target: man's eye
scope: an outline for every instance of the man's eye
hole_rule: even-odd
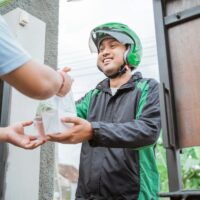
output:
[[[109,47],[114,48],[116,47],[116,44],[113,44]]]
[[[99,52],[102,52],[104,49],[103,48],[99,48]]]

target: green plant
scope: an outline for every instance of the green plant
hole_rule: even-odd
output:
[[[198,147],[192,147],[194,148],[190,148],[184,149],[182,154],[181,155],[181,159],[182,175],[183,185],[184,189],[199,189],[200,187],[200,148]]]
[[[163,144],[161,136],[160,136],[156,145],[156,160],[159,173],[160,177],[160,191],[165,192],[169,191],[168,190],[168,182],[167,171],[166,156],[166,152],[164,146],[163,148]]]
[[[11,2],[13,1],[11,0],[0,0],[0,7],[3,6],[4,6],[10,3]]]
[[[71,200],[71,191],[70,186],[66,193],[66,200]]]
[[[193,147],[191,148],[187,148],[182,150],[182,152],[180,156],[181,160],[181,167],[182,177],[183,189],[200,189],[200,147]],[[167,166],[166,163],[166,152],[164,147],[163,146],[162,138],[160,137],[158,140],[156,147],[156,158],[158,169],[160,176],[160,190],[161,192],[165,192],[169,191],[168,186]]]

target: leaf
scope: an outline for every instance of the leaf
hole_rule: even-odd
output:
[[[4,6],[10,3],[11,2],[13,1],[11,0],[0,0],[0,7]]]

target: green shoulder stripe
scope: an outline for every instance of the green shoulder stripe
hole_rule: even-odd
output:
[[[140,167],[140,190],[138,200],[148,200],[152,199],[154,200],[158,200],[157,193],[159,190],[159,179],[156,165],[154,155],[153,145],[149,145],[142,148],[138,148],[139,153]],[[143,81],[145,82],[138,82],[136,87],[140,89],[141,91],[141,95],[138,106],[136,116],[136,120],[137,118],[138,120],[142,113],[143,108],[146,104],[149,92],[149,85],[147,81]]]
[[[147,101],[147,99],[149,91],[149,85],[147,81],[143,81],[143,82],[138,81],[136,84],[136,88],[139,88],[141,90],[141,94],[137,109],[137,111],[135,119],[139,119],[140,115],[141,117],[142,111]],[[132,148],[135,150],[139,150],[147,148],[153,146],[151,145],[147,146],[138,148]]]
[[[93,97],[94,96],[99,94],[100,92],[100,90],[96,89],[89,91],[83,98],[76,102],[76,106],[77,116],[81,118],[86,119],[87,117],[90,104]]]
[[[138,82],[136,86],[138,88],[141,90],[141,95],[137,110],[136,119],[138,119],[139,118],[146,103],[149,90],[149,83],[148,85],[147,81],[143,81],[145,82]]]

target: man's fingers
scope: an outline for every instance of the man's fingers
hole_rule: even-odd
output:
[[[69,67],[66,67],[62,68],[63,73],[64,72],[67,72],[71,71],[71,68]]]
[[[48,141],[58,142],[65,143],[65,141],[70,139],[71,137],[71,135],[69,134],[64,133],[66,134],[61,134],[61,133],[56,135],[55,134],[53,135],[48,135],[47,138],[48,136]]]
[[[59,142],[61,139],[58,137],[54,137],[56,136],[49,135],[48,137],[48,141]]]
[[[21,125],[24,127],[29,126],[33,124],[33,121],[23,121],[25,122],[21,122]]]
[[[64,123],[74,123],[76,125],[80,124],[82,120],[80,118],[76,117],[65,117],[61,118],[61,121]]]
[[[48,140],[51,141],[59,142],[60,141],[63,139],[63,135],[59,134],[54,135],[56,134],[52,135],[48,135]]]

